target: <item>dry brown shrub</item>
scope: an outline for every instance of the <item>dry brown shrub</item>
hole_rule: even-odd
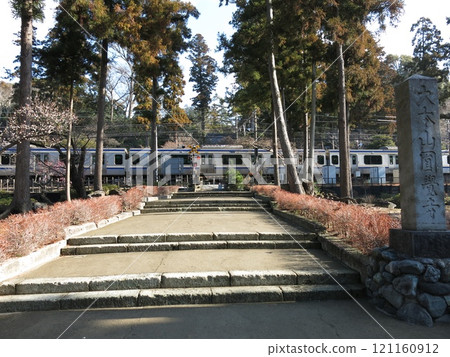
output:
[[[176,192],[178,192],[179,187],[177,186],[159,186],[155,195],[170,195]]]
[[[138,186],[140,187],[136,187],[132,188],[123,194],[122,199],[122,205],[124,210],[131,210],[138,209],[139,205],[142,201],[146,194],[146,188],[142,186]]]
[[[121,212],[126,205],[131,205],[131,202],[124,203],[122,196],[108,196],[102,197],[58,203],[46,209],[25,214],[12,215],[0,221],[0,262],[4,261],[9,258],[27,255],[37,249],[65,238],[64,228],[73,225],[81,224],[93,221],[97,223],[101,220],[109,218],[116,215]],[[141,200],[146,193],[146,189],[142,188],[131,193],[133,204]]]
[[[320,223],[326,227],[328,231],[336,233],[352,246],[367,254],[375,248],[387,245],[389,240],[389,230],[393,228],[399,228],[400,224],[399,220],[386,214],[380,212],[372,208],[368,208],[356,205],[342,203],[306,195],[301,195],[288,192],[276,186],[261,185],[252,187],[253,191],[270,197],[276,201],[279,208],[297,213],[307,218]]]

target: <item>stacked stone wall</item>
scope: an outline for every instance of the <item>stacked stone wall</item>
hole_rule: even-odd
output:
[[[373,303],[380,309],[390,315],[411,323],[432,326],[435,321],[450,321],[450,258],[441,259],[429,258],[412,258],[386,247],[376,249],[372,252],[368,269],[368,277],[366,281],[367,292]]]

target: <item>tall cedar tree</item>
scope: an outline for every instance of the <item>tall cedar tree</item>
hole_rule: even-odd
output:
[[[56,13],[56,24],[50,31],[44,44],[43,48],[39,50],[39,61],[44,70],[44,80],[50,88],[52,95],[57,95],[65,97],[71,112],[73,112],[75,91],[76,87],[84,83],[86,75],[93,70],[93,64],[95,61],[94,49],[92,45],[86,37],[86,34],[78,24],[82,22],[85,15],[81,12],[69,15],[66,11],[71,8],[75,0],[66,0],[61,2],[61,5],[65,10],[59,7]],[[71,159],[72,122],[69,126],[66,149],[66,196],[68,201],[71,201],[70,184],[71,181],[78,182],[84,179],[78,176],[79,170],[71,171],[71,167],[77,160],[82,166],[83,164],[78,160]],[[82,185],[76,184],[78,196],[82,198],[85,194],[84,190],[78,190]]]
[[[146,2],[142,4],[132,3],[127,9],[118,26],[122,34],[121,46],[126,48],[132,53],[137,81],[140,85],[135,86],[137,104],[138,121],[150,125],[151,135],[150,145],[153,154],[151,158],[150,166],[152,167],[154,180],[157,180],[157,132],[156,132],[159,108],[158,97],[163,96],[163,104],[167,110],[164,120],[172,126],[182,126],[189,121],[184,111],[180,106],[184,83],[181,69],[178,63],[178,55],[186,50],[191,33],[186,23],[191,16],[198,17],[198,11],[188,2],[165,0]]]
[[[116,25],[122,14],[124,9],[132,0],[74,0],[70,10],[76,13],[83,13],[88,16],[81,24],[90,34],[94,36],[99,46],[100,56],[100,64],[98,86],[97,114],[96,146],[94,176],[94,190],[102,190],[104,130],[105,126],[105,110],[106,88],[108,68],[108,54],[111,43],[117,41],[119,35],[116,29]]]
[[[370,21],[377,20],[382,28],[387,17],[393,20],[397,17],[403,6],[403,1],[399,0],[365,0],[352,1],[348,0],[338,1],[331,0],[325,1],[321,9],[323,15],[322,22],[324,34],[332,41],[336,50],[335,54],[337,61],[339,110],[338,115],[340,170],[340,183],[341,197],[352,197],[352,189],[350,161],[349,126],[347,102],[347,95],[344,52],[353,45],[366,30],[365,25]]]
[[[268,65],[269,65],[269,71],[272,96],[275,118],[280,124],[280,142],[285,160],[286,170],[289,187],[291,192],[304,194],[305,193],[301,182],[298,175],[296,161],[289,139],[285,116],[285,111],[282,104],[282,100],[278,82],[274,50],[273,21],[273,17],[272,0],[266,0],[267,21],[270,41],[270,49]]]
[[[208,114],[213,94],[217,84],[218,78],[216,74],[217,70],[217,63],[214,58],[208,55],[209,49],[202,35],[200,34],[196,34],[191,42],[190,54],[188,58],[191,61],[192,65],[190,69],[190,77],[189,81],[194,83],[193,89],[197,94],[192,100],[193,107],[197,109],[200,113],[201,123],[201,131],[202,141],[204,144],[205,138],[206,118]]]
[[[328,88],[328,92],[334,92],[336,97],[333,101],[340,108],[341,156],[343,160],[342,171],[344,182],[342,196],[351,196],[351,181],[348,154],[349,148],[348,135],[347,100],[354,104],[354,109],[361,113],[368,110],[363,105],[369,106],[374,110],[381,107],[383,100],[379,82],[373,89],[369,88],[374,84],[369,80],[369,73],[375,73],[379,65],[375,61],[378,51],[371,41],[371,36],[362,36],[357,47],[363,52],[367,49],[371,55],[359,56],[366,62],[358,69],[358,60],[354,59],[355,65],[349,68],[350,84],[345,75],[346,66],[349,62],[349,47],[357,37],[365,31],[365,25],[368,21],[377,20],[382,27],[387,18],[395,19],[403,5],[403,1],[335,1],[331,0],[317,1],[310,1],[288,0],[278,2],[274,1],[274,11],[281,12],[279,17],[284,21],[279,27],[274,26],[274,33],[277,40],[275,51],[277,57],[276,68],[280,75],[278,76],[284,90],[293,85],[284,85],[293,79],[300,76],[291,75],[294,66],[288,64],[297,62],[298,67],[312,68],[312,63],[320,60],[325,48],[333,42],[334,53],[328,63],[336,63],[332,70],[337,69],[336,73],[340,78],[339,90],[335,92],[332,88]],[[244,44],[253,43],[256,36],[243,37],[237,42],[233,44],[233,56],[241,56],[245,48]],[[360,81],[360,89],[365,85],[361,95],[355,95],[348,85],[354,83],[355,89]],[[235,1],[238,7],[250,6],[248,1]],[[289,49],[294,39],[303,38],[303,41]],[[251,77],[247,77],[246,81],[239,83],[247,86],[251,81]],[[297,93],[299,88],[304,88],[309,84],[303,81],[303,85],[297,85]],[[254,26],[257,22],[249,21],[247,27]],[[310,78],[307,72],[303,72],[302,78]],[[251,1],[251,5],[254,9],[258,1]],[[305,111],[308,106],[308,101],[304,99]],[[255,52],[248,55],[260,58]],[[295,15],[297,20],[289,20]],[[327,75],[327,83],[331,79]],[[247,72],[251,73],[251,66]],[[228,3],[227,0],[219,3]],[[298,51],[296,55],[294,48]]]
[[[257,0],[252,2],[242,1],[236,1],[237,9],[233,16],[232,23],[236,30],[231,39],[227,40],[223,35],[221,39],[221,48],[225,49],[225,68],[227,72],[235,74],[239,88],[232,100],[237,109],[247,115],[256,109],[265,110],[268,118],[272,109],[276,113],[275,117],[280,125],[280,142],[283,149],[283,153],[288,165],[288,180],[293,191],[302,192],[303,190],[295,168],[294,156],[287,133],[288,129],[281,97],[281,89],[286,97],[290,89],[302,87],[306,84],[299,85],[298,78],[304,79],[306,75],[303,71],[304,66],[295,60],[301,58],[300,50],[290,50],[286,43],[299,38],[291,33],[285,36],[285,29],[289,21],[284,21],[283,3],[277,1],[272,10],[272,1]],[[303,110],[302,106],[291,107],[291,113],[298,109]],[[275,10],[277,16],[272,16]],[[293,129],[296,124],[290,124]]]
[[[43,0],[13,0],[11,3],[14,15],[21,18],[20,47],[21,45],[20,58],[19,102],[19,107],[23,107],[31,103],[32,77],[32,57],[33,35],[33,19],[43,19]],[[17,144],[16,168],[14,196],[9,210],[14,213],[25,213],[31,209],[30,186],[30,140],[24,140]],[[22,124],[27,125],[31,121],[25,114],[20,120]]]
[[[413,57],[413,63],[414,73],[419,73],[425,76],[437,78],[439,87],[439,98],[442,104],[450,95],[450,85],[449,81],[450,63],[450,43],[446,43],[442,37],[441,32],[428,18],[421,17],[411,28],[411,32],[415,32],[412,44],[414,46]]]

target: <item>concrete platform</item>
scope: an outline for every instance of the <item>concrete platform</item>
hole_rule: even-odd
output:
[[[184,272],[225,271],[238,270],[245,271],[278,270],[294,270],[315,269],[319,268],[317,261],[326,269],[347,269],[343,264],[331,258],[324,252],[320,250],[310,250],[306,252],[300,249],[283,249],[279,250],[263,249],[228,249],[226,250],[199,250],[161,251],[137,253],[126,253],[104,254],[72,256],[63,256],[36,269],[21,275],[14,279],[21,280],[31,278],[49,278],[105,276],[127,274]]]
[[[134,216],[70,239],[63,253],[76,255],[66,255],[8,281],[0,287],[0,312],[27,310],[71,309],[93,307],[139,307],[159,305],[281,302],[317,299],[336,299],[349,298],[348,291],[358,296],[363,292],[363,285],[359,283],[359,274],[347,268],[321,250],[316,234],[285,222],[265,211],[257,212],[242,211],[192,212],[184,210],[180,213],[159,213]],[[333,278],[346,286],[347,290],[343,289]],[[244,201],[234,200],[244,205]]]
[[[364,312],[353,300],[331,300],[274,303],[208,305],[107,309],[91,309],[85,313],[81,310],[59,310],[6,313],[0,314],[0,338],[7,339],[54,339],[59,337],[76,339],[208,339],[330,339],[369,339],[368,346],[380,339],[391,338],[382,327],[396,339],[449,339],[450,323],[439,322],[432,328],[411,325],[392,318],[380,312],[363,297],[357,301],[365,308]],[[11,344],[16,348],[17,342],[12,340]],[[153,345],[151,340],[148,345],[150,349]],[[171,341],[164,341],[165,346]],[[205,343],[199,340],[199,344]]]
[[[287,232],[298,233],[304,233],[308,231],[291,225],[276,217],[270,218],[266,212],[252,211],[238,212],[218,211],[213,213],[207,212],[156,213],[150,214],[143,214],[131,217],[127,219],[87,233],[83,236],[128,235],[134,234],[167,233],[179,233],[246,232],[250,233],[265,232],[276,232],[283,233]]]

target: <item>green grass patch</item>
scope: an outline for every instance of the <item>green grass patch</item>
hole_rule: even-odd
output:
[[[13,196],[12,194],[8,192],[0,191],[0,205],[5,206],[9,206],[12,200]]]

